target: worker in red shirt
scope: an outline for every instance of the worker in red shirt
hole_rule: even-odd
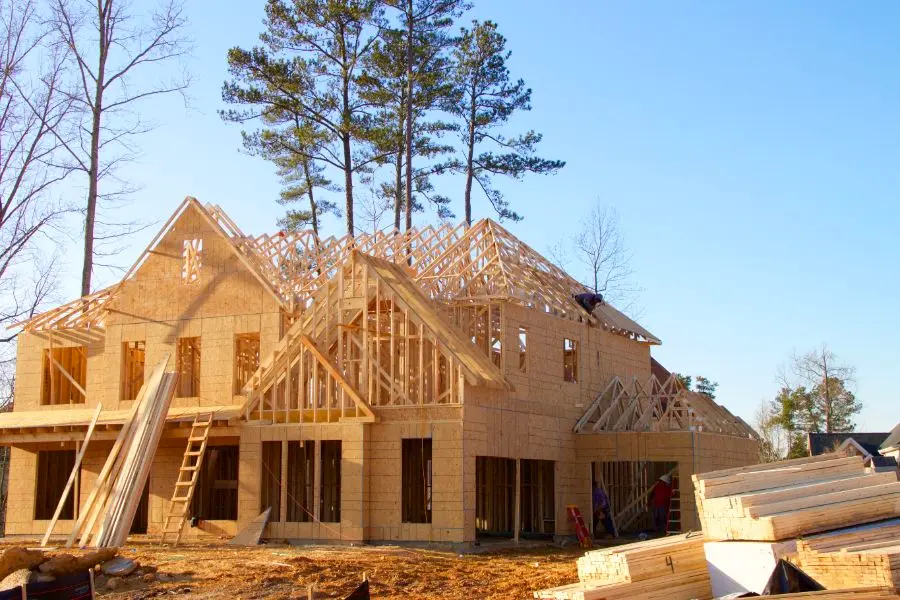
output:
[[[655,531],[663,536],[666,532],[670,505],[672,494],[671,479],[670,475],[665,474],[654,484],[651,497],[651,507]]]

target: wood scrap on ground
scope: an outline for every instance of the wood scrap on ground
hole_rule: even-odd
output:
[[[247,546],[258,545],[269,519],[271,511],[271,507],[269,507],[254,519],[231,539],[228,543],[230,545],[236,545]]]

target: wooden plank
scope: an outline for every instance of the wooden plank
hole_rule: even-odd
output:
[[[76,457],[75,463],[46,532],[41,541],[41,547],[45,547],[55,527],[64,507],[69,494],[78,475],[80,467],[99,417],[102,410],[102,405],[98,403],[93,417],[89,425],[83,442]],[[76,497],[76,506],[79,500]]]

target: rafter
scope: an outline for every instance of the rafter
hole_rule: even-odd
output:
[[[742,420],[704,395],[684,389],[677,377],[673,375],[661,382],[653,375],[645,383],[635,379],[626,382],[615,376],[595,398],[574,427],[575,433],[591,433],[607,431],[702,431],[752,437],[754,431]]]
[[[181,213],[189,207],[197,209],[208,223],[225,238],[242,263],[279,302],[290,316],[297,317],[305,310],[317,292],[327,286],[353,251],[357,251],[395,264],[411,277],[428,299],[448,305],[510,302],[538,311],[581,322],[600,325],[610,331],[643,342],[657,344],[659,339],[608,304],[599,305],[591,316],[574,300],[574,294],[585,292],[586,288],[497,223],[486,218],[471,226],[444,224],[411,229],[404,232],[393,230],[349,236],[320,238],[312,231],[284,232],[255,236],[247,235],[216,205],[201,206],[194,198],[187,198],[154,239],[120,284],[38,316],[23,325],[29,330],[101,327],[110,301],[124,282],[131,277]]]

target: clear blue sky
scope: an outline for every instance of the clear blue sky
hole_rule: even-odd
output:
[[[479,0],[469,16],[497,21],[513,53],[510,68],[534,89],[533,111],[516,119],[515,125],[544,133],[543,155],[569,162],[558,175],[502,185],[512,205],[526,218],[509,229],[541,252],[575,228],[596,198],[617,208],[633,256],[637,282],[643,287],[641,322],[664,341],[653,354],[672,371],[706,375],[720,383],[719,401],[749,420],[761,401],[774,397],[776,369],[792,354],[827,342],[842,360],[857,366],[858,392],[866,407],[858,421],[861,429],[886,430],[900,420],[896,390],[900,238],[900,3],[891,1],[557,2]],[[225,52],[231,45],[253,45],[261,28],[263,2],[242,1],[211,11],[206,3],[187,3],[196,50],[190,66],[195,74],[190,110],[174,98],[145,105],[144,115],[161,125],[140,140],[144,156],[122,174],[142,187],[128,213],[161,223],[186,194],[223,206],[246,232],[272,231],[282,209],[274,203],[279,187],[269,164],[239,153],[239,129],[218,119],[221,85],[226,76]],[[63,295],[76,295],[80,258],[74,245]],[[119,258],[128,265],[153,232],[145,232]],[[441,185],[458,200],[454,207],[460,215],[462,183],[451,179]],[[475,216],[490,216],[485,201],[476,200]],[[112,274],[100,274],[98,285],[110,281]],[[332,220],[328,230],[339,233],[340,224]]]

